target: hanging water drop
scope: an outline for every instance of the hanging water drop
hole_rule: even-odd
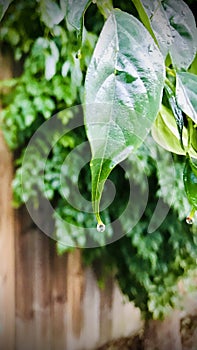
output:
[[[151,44],[149,44],[148,48],[148,52],[151,53],[154,51],[154,46]]]
[[[98,222],[97,227],[97,231],[100,232],[104,232],[105,230],[105,225],[102,223],[99,224]]]
[[[81,59],[82,55],[81,54],[81,50],[79,49],[75,56],[76,59]]]
[[[187,224],[192,225],[194,222],[194,217],[196,210],[197,209],[193,208],[192,209],[189,215],[187,216],[186,221]]]
[[[194,223],[194,219],[191,217],[189,215],[186,219],[186,223],[190,225],[192,225]]]

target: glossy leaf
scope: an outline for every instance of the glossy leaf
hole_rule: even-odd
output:
[[[153,139],[162,147],[168,151],[178,154],[182,155],[185,154],[185,153],[180,144],[178,130],[176,126],[176,123],[172,114],[163,106],[154,123],[151,131],[152,133]],[[171,128],[168,128],[164,121],[162,117],[163,113],[165,113],[171,121]]]
[[[145,3],[141,2],[143,1],[136,0],[132,0],[138,12],[140,18],[142,22],[149,32],[154,39],[157,44],[158,44],[156,37],[152,28],[151,22],[150,17],[151,19],[151,13],[149,13],[148,9],[150,9],[150,4],[146,7]],[[152,7],[152,4],[151,5]]]
[[[192,62],[195,56],[197,47],[196,34],[197,34],[195,20],[193,15],[187,4],[180,0],[162,0],[164,1],[156,0],[155,1],[149,0],[135,0],[133,4],[138,3],[138,7],[136,6],[140,15],[143,11],[145,11],[150,21],[151,27],[156,37],[164,57],[166,57],[169,51],[174,66],[187,69]],[[145,26],[149,29],[149,24],[145,16],[140,16]],[[138,9],[142,7],[141,11]]]
[[[187,156],[186,159],[183,175],[183,178],[185,189],[187,196],[189,202],[196,211],[197,207],[197,166],[193,163],[192,162],[189,156]]]
[[[192,64],[189,69],[188,71],[191,73],[196,74],[197,76],[197,53],[194,60],[193,60]]]
[[[13,0],[0,0],[0,21],[1,21],[9,6]]]
[[[161,100],[164,81],[164,64],[163,59],[158,49],[149,33],[137,19],[130,15],[119,10],[114,10],[106,22],[97,44],[90,64],[87,73],[85,85],[85,109],[87,132],[92,151],[92,160],[91,164],[92,178],[92,197],[94,210],[99,222],[99,204],[105,181],[116,164],[122,161],[142,143],[150,129],[159,109]]]
[[[197,153],[197,128],[195,128],[197,127],[193,128],[192,139],[191,141],[192,145],[192,146]]]
[[[80,32],[82,27],[83,20],[83,16],[86,10],[90,4],[91,2],[91,0],[80,0],[82,1],[74,0],[62,0],[62,7],[64,7],[66,11],[66,16],[69,23],[70,24],[78,31]],[[64,2],[64,6],[63,4]]]
[[[178,72],[177,75],[176,91],[177,101],[180,107],[186,115],[188,115],[196,124],[197,122],[197,76],[191,73],[185,72]]]
[[[182,111],[180,108],[177,103],[175,94],[170,87],[166,84],[165,85],[165,90],[169,103],[171,109],[176,122],[179,133],[180,139],[181,147],[184,148],[183,143],[183,132],[184,120],[183,116]]]
[[[168,151],[181,155],[186,155],[186,153],[182,147],[181,148],[179,134],[175,119],[171,111],[163,105],[162,105],[159,112],[157,117],[153,125],[151,130],[153,138],[160,146]],[[187,130],[184,126],[183,129],[182,135],[183,143],[186,149],[188,142],[188,134]],[[197,158],[197,154],[192,148],[188,151],[192,157]]]

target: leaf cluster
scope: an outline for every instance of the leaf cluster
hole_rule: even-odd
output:
[[[38,193],[50,200],[55,210],[54,221],[58,252],[62,254],[75,246],[85,247],[88,240],[97,244],[103,248],[84,250],[84,262],[94,265],[102,281],[104,275],[113,271],[123,292],[143,311],[145,317],[161,318],[179,302],[177,282],[196,268],[196,226],[189,227],[184,220],[196,199],[195,190],[196,186],[193,160],[196,156],[197,91],[196,30],[194,18],[188,6],[182,1],[167,0],[163,1],[129,1],[116,2],[97,0],[96,4],[89,1],[51,0],[29,1],[21,0],[12,2],[8,10],[5,1],[0,9],[0,17],[3,17],[1,34],[2,49],[8,49],[15,53],[15,61],[23,62],[23,70],[20,76],[0,83],[2,102],[1,125],[6,141],[16,158],[16,171],[13,183],[14,203],[17,207],[30,200],[38,207]],[[84,102],[93,103],[95,108],[85,108],[86,131],[82,126],[62,137],[57,133],[54,137],[54,146],[45,162],[43,156],[46,146],[43,139],[34,147],[28,160],[23,164],[26,145],[36,130],[57,112],[63,128],[75,117],[70,107]],[[104,234],[93,232],[91,237],[86,236],[86,228],[95,227],[95,220],[91,210],[91,195],[96,216],[100,221],[100,200],[105,190],[104,184],[108,177],[114,183],[116,194],[113,202],[101,214],[108,229]],[[92,161],[82,168],[80,174],[75,174],[82,157],[80,153],[71,159],[67,157],[72,150],[88,139],[90,144],[87,154],[92,153]],[[128,218],[121,216],[128,204],[130,185],[139,198],[145,198],[147,193],[145,177],[148,182],[148,202],[139,220],[141,202],[133,201],[132,209]],[[106,239],[114,236],[113,227],[109,223],[117,220],[119,233],[123,238],[105,247]],[[185,171],[185,183],[193,181],[191,186],[186,186],[187,200],[182,179],[185,158],[190,159],[189,173]],[[162,212],[154,217],[154,213],[158,199],[162,203],[161,208],[170,212],[162,221]],[[85,200],[79,208],[77,187]],[[151,234],[148,229],[153,216],[155,228]],[[44,186],[41,178],[44,166]],[[152,135],[145,139],[151,129]],[[21,175],[23,175],[23,188],[21,184]],[[71,223],[75,229],[71,230]]]

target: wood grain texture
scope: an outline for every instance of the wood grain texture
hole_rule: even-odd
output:
[[[25,207],[18,210],[12,210],[12,193],[11,184],[13,176],[13,157],[6,147],[1,131],[0,133],[0,254],[1,258],[0,271],[0,350],[91,350],[116,336],[120,336],[122,331],[114,332],[116,320],[113,316],[115,309],[119,314],[119,318],[127,323],[131,323],[132,314],[126,312],[120,295],[118,301],[118,307],[114,308],[114,300],[117,305],[117,299],[114,293],[114,282],[109,278],[103,291],[99,289],[95,275],[90,268],[84,268],[82,261],[82,251],[78,249],[61,257],[57,255],[55,242],[40,231],[32,221]],[[14,67],[14,74],[10,56],[5,54],[0,56],[0,79],[8,78],[20,73],[20,69]],[[45,220],[42,207],[38,213]],[[139,325],[141,327],[140,318],[135,318]],[[130,311],[131,303],[128,303]]]
[[[0,132],[0,255],[1,259],[0,268],[0,348],[3,349],[12,350],[14,345],[15,329],[15,265],[14,242],[14,223],[13,210],[11,206],[12,196],[11,184],[13,173],[13,161],[11,153],[8,150],[5,144],[1,130]],[[12,65],[8,55],[3,56],[0,52],[0,79],[6,79],[12,76]]]

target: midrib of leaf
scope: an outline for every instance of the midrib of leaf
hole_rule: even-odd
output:
[[[136,0],[132,0],[136,8],[139,13],[139,16],[142,22],[149,32],[153,38],[155,42],[159,47],[158,42],[152,28],[150,20],[147,15],[143,5],[141,2],[142,1]],[[139,10],[140,8],[144,8],[143,9],[145,13],[145,17],[146,17],[144,20],[140,14]]]
[[[94,207],[95,214],[99,225],[103,223],[100,217],[100,196],[101,198],[100,194],[97,200],[97,195],[99,194],[98,187],[100,180],[102,169],[103,164],[106,151],[106,149],[108,141],[109,131],[112,119],[112,112],[110,114],[109,125],[108,127],[106,140],[104,148],[103,156],[101,159],[101,163],[100,167],[97,181],[96,185],[96,189],[95,198],[96,207]],[[115,31],[116,43],[116,47],[115,64],[115,68],[116,70],[117,62],[117,58],[119,50],[118,39],[117,24],[115,18],[115,17],[113,14],[113,19]],[[114,83],[113,100],[114,102],[115,92],[115,83],[116,77],[114,73]],[[112,104],[111,111],[112,111],[113,107],[113,102]],[[101,186],[104,186],[104,182],[103,185]]]

